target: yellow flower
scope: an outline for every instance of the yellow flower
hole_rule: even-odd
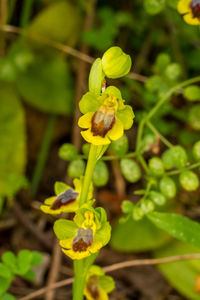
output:
[[[45,204],[40,206],[40,208],[44,213],[53,214],[59,214],[63,212],[75,212],[79,207],[79,202],[82,184],[81,180],[79,179],[74,179],[73,183],[75,188],[74,189],[64,183],[58,181],[55,185],[55,192],[56,196],[55,196],[45,199],[44,203]],[[91,184],[88,199],[89,200],[91,200],[93,192],[93,189]]]
[[[112,87],[107,88],[101,96],[97,97],[90,92],[83,97],[80,102],[80,109],[84,114],[79,120],[78,124],[81,128],[88,129],[81,132],[82,136],[86,141],[95,145],[106,145],[111,143],[111,140],[117,140],[124,134],[124,129],[128,129],[132,126],[133,122],[134,114],[131,107],[127,105],[124,105],[121,95],[120,91],[116,88],[111,86]]]
[[[106,276],[104,272],[99,266],[94,265],[92,266],[91,266],[87,275],[85,288],[84,289],[84,296],[85,294],[87,300],[108,300],[108,293],[110,293],[115,287],[115,283],[111,276]]]
[[[89,210],[85,208],[77,213],[74,218],[74,223],[73,221],[65,220],[61,219],[56,221],[54,225],[54,231],[59,239],[62,250],[66,255],[73,259],[82,259],[96,252],[106,244],[107,244],[110,238],[110,233],[111,229],[109,224],[106,219],[105,213],[104,211],[102,215],[102,209],[101,210],[101,214],[96,213],[94,209]]]
[[[182,14],[184,19],[186,23],[193,25],[199,25],[200,23],[200,0],[181,0],[178,2],[178,6],[177,8],[179,13]]]

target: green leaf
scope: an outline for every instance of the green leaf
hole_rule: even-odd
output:
[[[0,293],[2,293],[6,292],[10,285],[12,281],[13,280],[9,278],[5,278],[1,276],[0,277],[0,284],[1,282],[0,287]]]
[[[89,91],[93,93],[94,95],[99,96],[100,96],[101,91],[102,87],[102,82],[104,77],[103,75],[102,64],[102,60],[99,58],[97,58],[93,64],[90,71],[89,78]]]
[[[152,212],[147,215],[150,220],[159,228],[165,231],[174,237],[178,239],[200,248],[200,224],[185,217],[177,214],[163,213],[156,212]]]
[[[54,188],[55,194],[58,195],[64,192],[71,187],[69,187],[69,186],[62,182],[57,181],[56,183],[55,181]]]
[[[99,279],[99,283],[100,287],[108,293],[110,293],[113,289],[114,291],[115,286],[115,282],[111,276],[100,276]]]
[[[23,174],[25,166],[26,161],[25,148],[25,125],[24,114],[23,109],[19,101],[15,91],[10,85],[3,84],[5,85],[0,84],[0,139],[1,143],[0,152],[0,196],[11,196],[18,191],[19,185],[13,184],[12,177],[19,178]]]
[[[71,73],[67,64],[65,60],[59,55],[55,55],[48,58],[39,57],[35,59],[34,63],[24,72],[19,74],[17,78],[16,84],[18,89],[25,101],[37,108],[45,112],[59,114],[67,115],[71,114],[72,110],[72,104],[74,92],[71,77]]]
[[[64,0],[66,1],[60,1],[49,6],[36,15],[35,19],[34,19],[29,28],[28,31],[33,34],[37,34],[41,35],[46,38],[56,41],[65,43],[68,42],[68,45],[75,41],[76,41],[80,26],[80,17],[78,11],[78,6],[73,5],[71,1]]]
[[[43,256],[40,252],[36,251],[32,251],[32,255],[31,266],[35,266],[39,265],[42,261],[43,260]]]
[[[163,0],[145,0],[144,3],[144,7],[145,9],[148,13],[153,15],[156,14],[160,13],[164,8],[165,4],[165,1]]]
[[[12,251],[8,251],[4,253],[1,258],[4,263],[13,271],[15,272],[17,267],[17,259],[13,252]]]
[[[160,230],[155,227],[145,216],[141,221],[135,221],[131,218],[125,223],[121,224],[117,224],[114,228],[112,234],[111,243],[111,247],[118,251],[127,252],[136,252],[147,251],[158,248],[164,244],[169,240],[169,236],[165,234]]]
[[[76,224],[72,221],[68,220],[60,219],[54,223],[54,228],[53,228],[56,235],[59,240],[67,239],[73,237],[78,228]]]
[[[189,117],[188,122],[192,128],[196,130],[200,130],[200,105],[196,105],[192,107],[189,112]]]
[[[27,280],[34,280],[35,276],[35,272],[31,269],[29,269],[24,275],[23,273],[23,278]]]
[[[196,293],[194,289],[196,277],[199,276],[200,268],[200,264],[199,260],[189,260],[185,261],[171,262],[166,264],[162,264],[158,265],[159,269],[173,287],[176,289],[188,299],[195,300],[200,300],[200,295]],[[162,248],[155,251],[154,254],[155,258],[167,257],[186,254],[199,253],[199,249],[195,247],[179,241],[174,241],[166,246]]]
[[[22,249],[24,250],[22,250],[18,253],[17,260],[17,272],[15,273],[22,275],[26,273],[29,269],[31,265],[32,258],[32,254],[30,250]]]
[[[196,101],[200,100],[200,87],[195,85],[191,85],[191,86],[185,88],[184,91],[184,97],[189,100],[192,101]]]
[[[93,173],[93,181],[95,186],[103,186],[107,184],[109,177],[109,172],[107,166],[104,162],[100,160],[100,161],[97,162]]]
[[[3,295],[2,300],[16,300],[16,298],[12,295],[9,293],[7,293]]]
[[[67,172],[69,177],[74,178],[79,178],[84,175],[86,164],[84,160],[82,159],[77,159],[72,161],[71,161],[68,167]]]
[[[127,153],[128,149],[128,139],[126,135],[124,134],[121,138],[116,141],[112,141],[111,146],[111,148],[118,157],[122,157]]]
[[[66,143],[62,145],[59,150],[59,157],[67,161],[70,160],[68,161],[72,160],[77,159],[78,155],[78,151],[76,147],[73,145],[69,143]]]
[[[140,180],[141,176],[141,170],[137,163],[131,159],[127,158],[125,158],[120,161],[120,167],[123,175],[126,179],[128,181],[134,183]]]
[[[0,263],[0,276],[4,278],[8,278],[12,277],[12,276],[11,272],[9,268],[6,264]]]

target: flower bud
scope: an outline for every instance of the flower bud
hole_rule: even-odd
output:
[[[102,58],[102,62],[103,70],[107,77],[109,78],[113,78],[113,79],[122,77],[126,75],[130,70],[131,66],[131,57],[123,52],[121,48],[119,47],[111,47],[105,52]]]

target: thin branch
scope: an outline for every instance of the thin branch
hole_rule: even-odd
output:
[[[111,272],[124,268],[138,266],[142,266],[146,265],[147,266],[160,264],[174,262],[186,260],[200,259],[200,253],[193,253],[195,254],[190,254],[180,255],[162,258],[154,259],[146,259],[132,260],[114,264],[103,268],[104,272]],[[29,300],[34,299],[39,296],[40,296],[50,290],[69,285],[73,283],[73,278],[68,278],[70,279],[63,280],[52,285],[38,290],[35,292],[31,293],[28,295],[19,299],[20,300]]]
[[[149,128],[155,135],[159,137],[162,142],[169,148],[173,147],[173,144],[166,139],[153,125],[150,121],[147,121],[146,123]]]
[[[71,47],[55,41],[48,39],[45,37],[28,31],[15,26],[9,25],[5,25],[0,28],[1,31],[22,35],[33,40],[35,40],[54,48],[58,50],[73,56],[90,64],[92,64],[94,60],[94,58],[75,49]],[[147,77],[133,72],[131,72],[126,76],[128,77],[135,80],[142,82],[145,82],[147,79]]]

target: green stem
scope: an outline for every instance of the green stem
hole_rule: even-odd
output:
[[[174,146],[159,132],[153,125],[150,121],[147,121],[146,123],[147,125],[154,134],[159,137],[162,142],[168,147],[170,148]]]
[[[142,119],[139,125],[137,137],[136,144],[136,153],[139,153],[140,149],[140,146],[142,138],[143,131],[145,123],[145,119],[146,118]]]
[[[36,194],[44,167],[46,162],[51,142],[51,139],[55,123],[56,117],[55,115],[51,115],[49,118],[45,131],[39,154],[38,155],[37,163],[36,164],[33,175],[32,180],[30,191],[31,196],[33,196]]]
[[[118,160],[119,160],[119,157],[115,155],[110,155],[106,156],[103,156],[101,159],[105,161]],[[123,156],[123,158],[132,158],[137,156],[137,153],[135,152],[130,152]],[[87,159],[87,156],[85,155],[80,155],[79,158],[83,159]]]
[[[176,170],[172,171],[165,173],[170,176],[175,175],[177,175],[181,173],[182,172],[184,171],[182,170]],[[200,167],[200,162],[198,162],[196,163],[191,165],[185,168],[188,170],[194,169]]]
[[[91,184],[93,172],[97,161],[97,154],[98,146],[91,144],[88,160],[86,169],[84,177],[83,185],[80,198],[79,205],[80,206],[85,202],[86,202],[90,185]]]
[[[23,2],[21,15],[20,20],[20,27],[25,28],[26,28],[29,22],[30,17],[34,0],[24,0]]]
[[[83,296],[83,292],[84,288],[86,279],[84,267],[84,259],[80,260],[74,260],[74,272],[75,276],[73,286],[73,300],[82,300],[84,295]]]

